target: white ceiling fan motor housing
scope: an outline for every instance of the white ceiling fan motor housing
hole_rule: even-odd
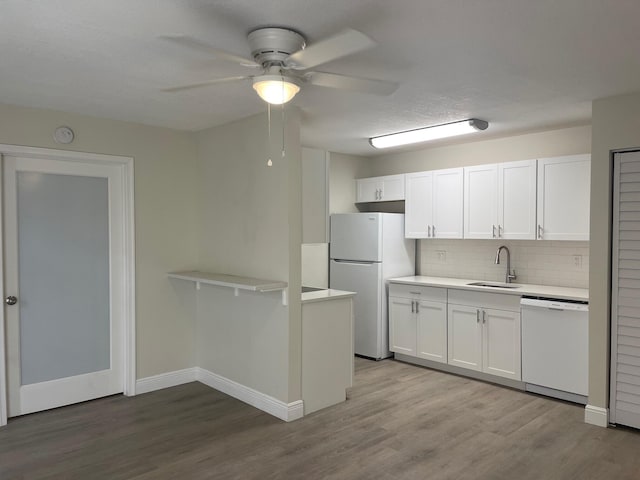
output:
[[[256,62],[264,66],[269,66],[275,63],[281,63],[292,54],[304,48],[306,44],[304,37],[295,31],[288,29],[273,27],[256,29],[248,34],[248,41],[251,49],[251,53]]]

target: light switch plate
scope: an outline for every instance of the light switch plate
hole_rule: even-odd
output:
[[[581,269],[582,267],[582,255],[574,255],[573,258],[573,264],[575,268]]]

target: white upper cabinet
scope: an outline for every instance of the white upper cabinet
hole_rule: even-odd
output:
[[[536,183],[537,175],[536,168],[537,160],[525,160],[498,164],[498,238],[513,239],[536,239]]]
[[[538,175],[537,238],[545,240],[589,240],[590,184],[590,154],[540,159],[538,163]]]
[[[356,180],[356,203],[371,202],[390,201],[405,200],[405,185],[404,174],[392,175],[359,179]]]
[[[431,226],[433,223],[433,211],[432,207],[433,189],[433,171],[412,173],[405,175],[405,238],[430,238],[431,234]]]
[[[463,238],[463,168],[453,168],[455,169],[435,170],[433,178],[433,219],[432,234],[433,238]]]
[[[462,238],[463,230],[463,168],[456,168],[406,174],[405,179],[405,238]]]
[[[468,167],[464,167],[465,185],[464,208],[464,237],[476,239],[502,238],[507,239],[536,239],[536,160],[521,161]]]
[[[481,239],[497,238],[498,215],[497,208],[498,191],[497,184],[497,164],[464,167],[464,238]]]
[[[362,179],[356,179],[356,202],[369,202],[380,201],[378,199],[381,186],[381,181],[377,178],[366,178]]]

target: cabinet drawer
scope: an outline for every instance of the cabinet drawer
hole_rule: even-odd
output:
[[[448,303],[451,304],[485,308],[489,309],[504,310],[518,312],[520,311],[520,295],[494,293],[477,292],[473,291],[452,289],[448,289]]]
[[[404,298],[424,300],[435,302],[447,303],[447,288],[422,286],[418,285],[411,285],[390,283],[389,288],[389,296]]]

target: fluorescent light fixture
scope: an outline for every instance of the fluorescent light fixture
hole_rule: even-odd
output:
[[[375,137],[369,139],[371,145],[376,148],[386,148],[417,143],[471,133],[481,130],[485,130],[488,126],[488,122],[483,120],[473,119],[466,120],[438,125],[407,131]]]
[[[268,103],[278,105],[283,104],[288,102],[299,92],[300,88],[298,84],[296,84],[294,79],[285,77],[278,75],[263,75],[254,78],[253,87],[261,98]]]

